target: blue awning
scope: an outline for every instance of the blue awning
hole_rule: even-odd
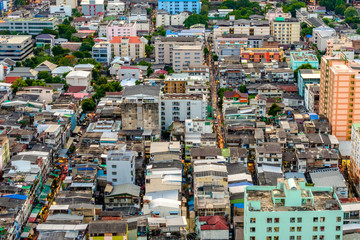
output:
[[[234,207],[239,208],[244,208],[244,203],[236,203],[235,202]]]
[[[173,214],[178,214],[180,212],[178,211],[171,211],[168,213]]]
[[[151,213],[158,215],[161,213],[157,211],[155,211]]]

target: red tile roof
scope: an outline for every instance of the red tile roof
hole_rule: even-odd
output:
[[[156,74],[160,74],[158,75],[165,74],[163,75],[168,74],[168,72],[164,70],[159,70],[154,73]]]
[[[120,69],[130,69],[139,70],[140,72],[140,69],[136,67],[135,67],[121,66]]]
[[[85,90],[86,88],[86,86],[71,86],[69,87],[67,92],[70,93],[78,93]]]
[[[127,37],[117,36],[118,37],[113,37],[113,38],[110,43],[121,43],[121,39],[124,38],[125,38],[129,39],[129,43],[132,44],[138,43],[142,43],[139,38],[140,37],[135,36],[131,36]]]
[[[286,92],[298,92],[298,89],[296,85],[279,85],[278,87]]]
[[[238,90],[233,90],[235,91],[228,91],[224,92],[224,97],[229,98],[233,97],[236,93],[237,94],[242,98],[248,98],[248,94],[239,92]]]
[[[22,78],[19,76],[6,76],[5,79],[5,83],[11,83],[11,84],[15,82],[17,80]]]
[[[228,230],[229,228],[226,222],[226,220],[224,216],[220,216],[216,215],[214,216],[203,216],[199,217],[199,221],[201,222],[205,222],[208,224],[201,225],[201,230]]]

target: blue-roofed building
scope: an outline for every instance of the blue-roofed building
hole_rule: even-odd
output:
[[[187,11],[198,14],[200,13],[201,5],[201,4],[200,0],[159,0],[158,3],[158,9],[161,10],[166,10],[168,13],[173,14],[177,14],[182,12]]]

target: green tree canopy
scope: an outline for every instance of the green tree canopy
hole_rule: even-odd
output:
[[[208,28],[208,17],[206,15],[192,14],[184,21],[184,25],[186,28],[190,28],[192,26],[196,24],[204,24],[206,28],[207,26]]]
[[[298,67],[294,72],[294,75],[297,80],[298,77],[298,71],[301,69],[316,69],[309,63],[305,63],[307,64],[303,64]]]
[[[290,12],[293,17],[296,17],[296,10],[301,8],[303,7],[307,7],[305,3],[304,2],[296,1],[298,0],[293,0],[288,2],[284,5],[283,6],[283,10],[285,13]]]
[[[335,14],[340,15],[344,15],[345,9],[346,11],[346,6],[343,4],[339,4],[341,5],[337,5],[335,8]]]
[[[345,18],[349,18],[356,17],[358,16],[358,12],[355,7],[354,7],[351,6],[347,8],[344,13]]]
[[[91,97],[90,99],[86,99],[82,101],[82,110],[87,113],[88,112],[92,112],[96,109],[96,105],[93,99]]]
[[[52,48],[52,52],[54,56],[63,56],[67,55],[70,51],[69,49],[65,49],[60,46],[55,46]]]
[[[337,1],[331,0],[320,0],[319,3],[320,6],[325,6],[327,10],[327,11],[331,11],[335,10],[336,2]]]
[[[278,113],[282,111],[282,108],[278,105],[275,103],[273,103],[269,109],[268,111],[268,115],[275,116],[273,117],[277,116]]]

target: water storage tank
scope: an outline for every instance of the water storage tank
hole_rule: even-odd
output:
[[[291,179],[288,179],[288,183],[290,191],[291,190],[297,190],[297,187],[294,179],[293,178],[289,178]]]

